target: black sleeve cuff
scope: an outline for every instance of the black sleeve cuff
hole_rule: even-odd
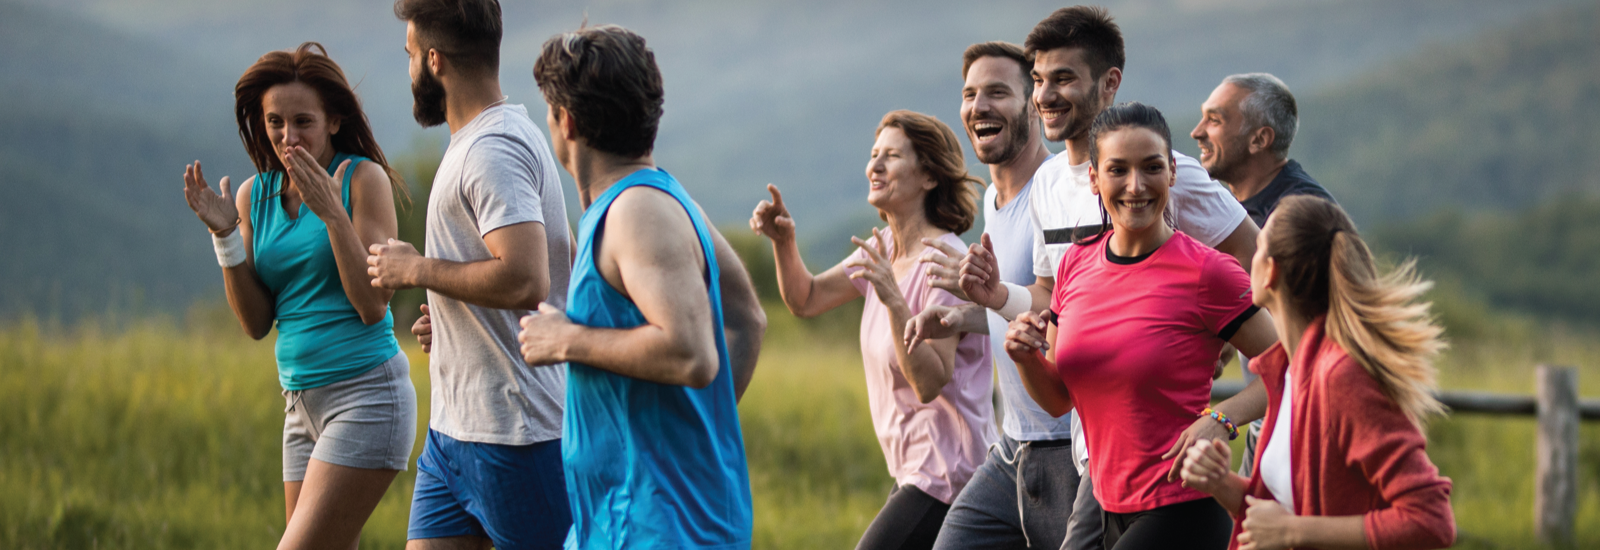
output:
[[[1252,304],[1249,308],[1242,312],[1226,325],[1223,328],[1218,334],[1219,338],[1225,341],[1229,341],[1234,336],[1244,323],[1254,316],[1261,308]]]

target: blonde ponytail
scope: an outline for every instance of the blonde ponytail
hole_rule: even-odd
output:
[[[1414,424],[1422,429],[1430,416],[1444,413],[1445,407],[1435,399],[1436,375],[1433,360],[1443,348],[1442,329],[1429,316],[1429,304],[1418,300],[1433,284],[1416,276],[1413,261],[1409,260],[1385,276],[1377,277],[1370,251],[1357,235],[1341,230],[1334,232],[1330,246],[1327,334],[1361,364]]]
[[[1272,231],[1267,238],[1269,254],[1280,267],[1288,293],[1298,310],[1311,317],[1326,313],[1326,333],[1371,375],[1379,387],[1419,429],[1431,415],[1444,413],[1445,407],[1435,399],[1436,375],[1433,360],[1446,345],[1442,338],[1442,329],[1431,319],[1428,303],[1419,300],[1433,285],[1417,276],[1413,261],[1407,261],[1388,274],[1379,276],[1370,250],[1358,235],[1348,215],[1333,202],[1313,197],[1299,196],[1285,199],[1273,213]]]

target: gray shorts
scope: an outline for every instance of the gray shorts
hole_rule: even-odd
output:
[[[406,470],[416,435],[417,410],[415,390],[409,376],[409,360],[403,352],[364,373],[353,378],[320,387],[297,391],[283,390],[286,403],[283,442],[283,475],[286,482],[303,480],[310,459],[360,469]]]

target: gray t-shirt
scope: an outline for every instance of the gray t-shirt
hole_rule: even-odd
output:
[[[429,199],[426,232],[426,256],[456,262],[484,261],[492,257],[483,236],[497,229],[518,223],[537,222],[544,224],[550,279],[547,303],[564,310],[570,274],[570,238],[563,194],[555,160],[545,138],[520,105],[501,105],[488,108],[454,134],[437,171]],[[430,364],[432,391],[430,428],[457,440],[508,445],[522,445],[561,438],[567,366],[528,367],[522,359],[517,339],[520,318],[529,311],[492,309],[463,302],[429,290],[428,298],[434,333]]]

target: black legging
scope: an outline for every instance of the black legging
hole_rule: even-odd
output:
[[[950,506],[928,495],[917,487],[910,485],[901,485],[892,490],[887,502],[866,530],[858,544],[857,550],[924,550],[932,548]]]
[[[1104,547],[1108,550],[1132,550],[1183,548],[1220,550],[1228,548],[1233,522],[1226,510],[1211,497],[1129,514],[1104,513]]]

